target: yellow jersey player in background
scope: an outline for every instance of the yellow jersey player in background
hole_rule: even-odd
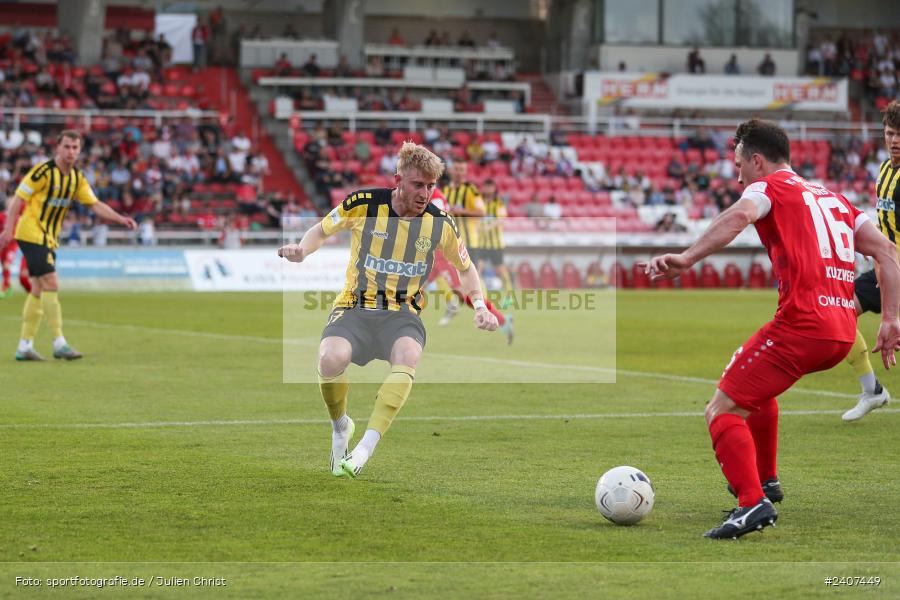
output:
[[[46,316],[53,338],[53,357],[70,360],[81,358],[82,354],[72,348],[63,336],[61,308],[58,297],[59,282],[55,267],[59,233],[66,215],[73,202],[77,202],[87,207],[101,218],[135,229],[135,220],[121,215],[98,200],[82,172],[75,166],[81,150],[83,140],[81,134],[73,130],[64,130],[57,138],[54,158],[33,167],[21,181],[13,197],[7,204],[6,224],[0,235],[0,249],[15,238],[26,261],[31,279],[32,288],[25,302],[20,340],[15,356],[18,361],[43,361],[43,357],[34,350],[33,341],[43,317]],[[19,218],[20,207],[26,207]]]
[[[900,255],[900,234],[897,208],[900,203],[900,102],[894,100],[885,108],[883,116],[884,140],[890,158],[881,164],[875,187],[877,202],[878,226],[881,232],[897,245]],[[873,410],[887,404],[891,398],[888,392],[877,379],[870,361],[866,343],[861,333],[857,329],[857,338],[846,359],[860,379],[862,390],[857,405],[842,415],[843,421],[854,421],[860,419]],[[855,282],[855,304],[857,315],[867,312],[881,313],[881,296],[878,286],[877,273],[874,269],[859,276]]]
[[[488,179],[483,182],[482,191],[486,214],[482,221],[482,226],[480,234],[480,249],[478,255],[477,265],[480,273],[484,273],[484,264],[490,263],[502,281],[504,298],[501,308],[507,308],[514,290],[514,286],[511,274],[505,263],[504,250],[505,246],[503,238],[503,225],[508,215],[506,205],[503,199],[499,196],[496,184],[493,179]]]
[[[492,331],[498,328],[497,318],[487,310],[479,276],[453,219],[429,201],[444,167],[441,159],[424,147],[407,141],[401,148],[395,176],[396,187],[356,191],[304,234],[299,244],[286,245],[279,249],[279,256],[293,262],[300,262],[323,245],[328,236],[342,229],[352,231],[351,255],[346,274],[346,285],[336,300],[320,341],[318,368],[320,390],[332,420],[331,467],[332,475],[356,477],[372,455],[376,446],[409,396],[417,366],[425,344],[425,330],[419,314],[423,305],[423,288],[433,264],[435,250],[440,250],[458,271],[463,290],[471,299],[475,310],[474,323],[477,328]],[[368,428],[352,452],[347,452],[356,426],[347,414],[349,381],[346,370],[351,361],[361,367],[374,359],[387,360],[391,366],[391,372],[378,391]]]
[[[468,165],[463,159],[452,163],[449,172],[450,182],[440,190],[446,200],[447,212],[452,215],[460,231],[461,237],[467,248],[473,261],[477,264],[480,245],[479,236],[480,220],[485,214],[485,208],[479,191],[476,185],[467,181]],[[440,325],[447,325],[458,312],[459,306],[456,298],[452,298],[448,303],[446,311],[440,321]]]

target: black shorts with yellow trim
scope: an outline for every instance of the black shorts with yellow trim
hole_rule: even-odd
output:
[[[31,277],[39,277],[56,271],[55,265],[56,261],[56,255],[55,251],[43,245],[25,241],[17,240],[20,249],[24,257]]]
[[[394,311],[377,309],[356,308],[336,308],[331,312],[327,324],[322,333],[322,339],[333,336],[344,338],[350,342],[352,350],[352,363],[363,366],[375,359],[389,361],[394,343],[401,337],[411,337],[424,348],[426,340],[426,332],[420,317],[414,311],[403,309]]]
[[[859,300],[860,306],[864,312],[881,313],[881,297],[880,290],[874,269],[862,274],[856,278],[854,286],[855,294]]]
[[[481,248],[479,251],[479,258],[485,262],[489,263],[495,267],[498,267],[504,264],[504,250],[501,248]]]

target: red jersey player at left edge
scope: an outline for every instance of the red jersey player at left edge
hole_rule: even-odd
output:
[[[735,165],[741,184],[747,185],[739,201],[715,219],[697,241],[683,253],[659,255],[642,264],[654,279],[675,279],[703,258],[724,247],[749,225],[754,224],[779,280],[779,298],[774,318],[735,351],[705,412],[714,452],[739,506],[728,513],[721,525],[705,532],[705,538],[732,539],[773,524],[778,516],[773,503],[785,498],[776,470],[778,412],[777,398],[805,374],[828,369],[845,359],[856,337],[856,314],[854,303],[855,251],[874,257],[879,266],[883,314],[874,351],[880,351],[886,369],[896,364],[895,350],[900,349],[900,265],[895,247],[866,216],[842,196],[799,176],[790,167],[789,141],[785,132],[774,123],[753,119],[739,125],[735,137]]]
[[[18,248],[17,242],[13,239],[4,247],[0,248],[0,267],[2,267],[2,287],[0,287],[0,299],[6,298],[12,295],[13,291],[10,281],[12,267]],[[31,292],[31,286],[26,262],[23,255],[19,268],[19,281],[26,293]],[[5,227],[6,219],[5,207],[0,207],[0,232]]]

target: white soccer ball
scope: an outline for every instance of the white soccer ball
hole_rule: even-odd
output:
[[[595,502],[600,513],[607,519],[619,525],[630,525],[638,522],[650,513],[654,504],[654,490],[651,481],[642,471],[630,466],[619,466],[609,470],[599,479],[595,493]]]

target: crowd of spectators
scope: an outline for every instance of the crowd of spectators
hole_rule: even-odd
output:
[[[816,36],[806,49],[806,75],[849,77],[861,89],[865,99],[874,107],[881,108],[891,100],[899,97],[898,80],[900,76],[900,32],[894,31],[890,32],[866,30],[846,30],[835,33],[824,33]]]

